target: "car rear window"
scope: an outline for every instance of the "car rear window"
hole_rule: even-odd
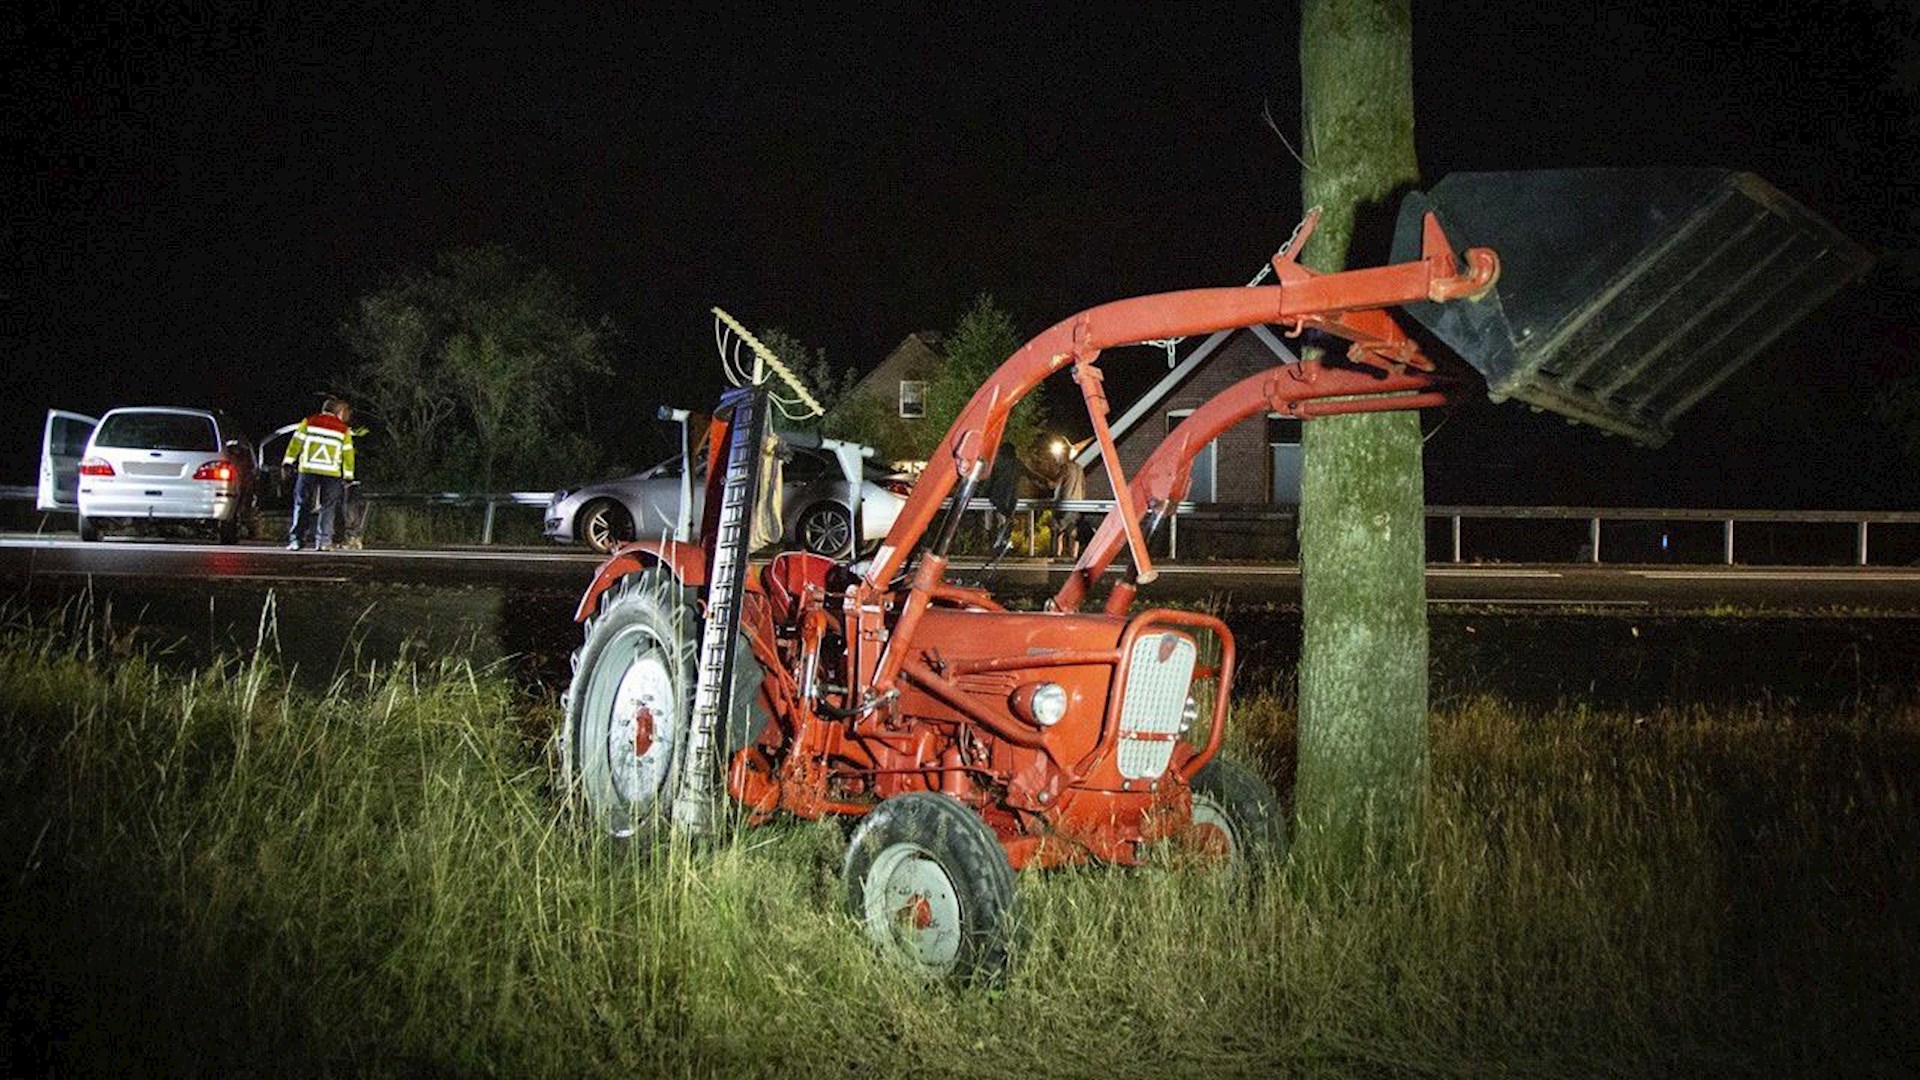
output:
[[[140,412],[110,414],[101,424],[94,438],[94,445],[121,448],[190,451],[217,451],[219,446],[214,425],[209,417],[177,413]]]

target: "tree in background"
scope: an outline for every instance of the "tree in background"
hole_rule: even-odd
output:
[[[1424,587],[1424,504],[1419,414],[1404,412],[1318,418],[1305,425],[1300,531],[1304,639],[1299,669],[1298,856],[1340,880],[1370,867],[1389,866],[1403,856],[1419,822],[1428,761],[1428,641]],[[1324,272],[1344,267],[1358,212],[1376,212],[1419,178],[1413,138],[1410,0],[1304,0],[1300,40],[1306,165],[1303,175],[1304,204],[1325,211],[1302,262]]]
[[[589,381],[610,374],[611,324],[584,316],[576,293],[556,276],[502,247],[456,249],[439,256],[431,272],[406,274],[357,302],[340,329],[356,361],[344,381],[356,404],[390,448],[389,460],[371,454],[372,469],[411,485],[472,485],[491,491],[496,485],[572,479],[590,471],[602,455],[587,430],[584,391]]]
[[[927,422],[917,429],[921,434],[918,458],[930,456],[962,408],[993,372],[1026,342],[1017,331],[1010,315],[998,306],[990,294],[980,293],[950,333],[942,339],[946,362],[927,388]],[[1007,422],[1004,439],[1023,453],[1034,447],[1047,418],[1041,394],[1035,391],[1015,406]]]
[[[875,447],[881,461],[890,462],[922,459],[915,424],[900,417],[893,402],[875,393],[859,393],[846,396],[832,407],[823,427],[824,432],[834,437]]]
[[[359,421],[378,423],[386,454],[366,455],[362,475],[405,476],[436,468],[460,407],[451,388],[434,376],[438,365],[434,332],[427,309],[407,294],[410,290],[394,286],[360,298],[339,330],[357,361],[344,382],[356,404]]]
[[[775,327],[761,332],[759,338],[808,388],[825,409],[831,411],[859,381],[859,373],[850,367],[838,365],[829,360],[824,349],[813,349],[784,329]],[[819,431],[825,424],[824,417],[792,421],[775,410],[775,428],[784,431]]]
[[[892,392],[845,394],[826,423],[826,432],[837,437],[873,445],[887,461],[926,460],[946,434],[961,409],[995,369],[1024,344],[1009,314],[999,307],[989,294],[979,294],[951,331],[940,338],[944,362],[928,380],[923,417],[908,419],[900,417]],[[1046,421],[1045,405],[1037,392],[1017,405],[1007,424],[1007,439],[1024,451],[1032,448]]]

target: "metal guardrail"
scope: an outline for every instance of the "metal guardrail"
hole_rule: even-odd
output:
[[[1659,508],[1454,506],[1427,508],[1428,519],[1447,518],[1450,524],[1451,562],[1462,562],[1462,521],[1469,519],[1542,520],[1586,520],[1589,528],[1588,548],[1591,563],[1602,563],[1601,522],[1716,522],[1722,525],[1723,564],[1735,565],[1735,526],[1740,522],[1809,524],[1826,523],[1852,524],[1856,529],[1854,565],[1868,566],[1870,526],[1874,524],[1920,524],[1920,511],[1859,511],[1711,510]]]
[[[365,493],[360,497],[367,502],[413,503],[420,505],[462,506],[479,505],[484,506],[481,545],[491,545],[494,540],[496,509],[503,505],[544,507],[551,501],[553,492],[514,492],[483,494],[448,492],[432,493]]]
[[[1436,505],[1426,508],[1426,519],[1448,521],[1451,563],[1464,562],[1463,539],[1464,523],[1473,520],[1532,520],[1585,521],[1588,527],[1587,562],[1602,563],[1602,523],[1694,522],[1719,523],[1722,529],[1722,562],[1734,566],[1736,523],[1801,524],[1850,524],[1855,528],[1854,564],[1869,565],[1870,526],[1878,524],[1920,525],[1920,511],[1708,509],[1636,507],[1465,506]],[[1186,519],[1242,522],[1294,522],[1298,510],[1182,502],[1168,519],[1168,558],[1178,560],[1180,521]],[[1068,500],[1024,499],[1017,502],[1015,512],[1028,515],[1028,556],[1033,554],[1036,515],[1044,509],[1102,515],[1112,508],[1112,500]],[[983,498],[970,501],[968,511],[990,509],[992,504]]]
[[[1602,523],[1717,522],[1722,528],[1722,562],[1734,566],[1736,524],[1850,524],[1855,532],[1853,563],[1868,566],[1872,525],[1920,525],[1920,511],[1709,509],[1643,507],[1471,506],[1438,505],[1426,508],[1426,519],[1448,521],[1451,563],[1464,562],[1463,538],[1466,522],[1478,520],[1585,521],[1588,527],[1587,562],[1602,563]],[[372,503],[432,506],[480,506],[483,510],[481,544],[493,544],[496,511],[503,506],[544,507],[554,494],[545,490],[492,493],[434,492],[367,493],[361,497]],[[1293,522],[1299,514],[1293,509],[1182,502],[1168,520],[1168,559],[1178,559],[1180,520],[1228,522]],[[1050,510],[1104,516],[1114,504],[1108,499],[1057,500],[1017,499],[1014,513],[1027,517],[1027,555],[1034,557],[1039,514]],[[33,500],[38,492],[34,486],[0,484],[0,500]],[[968,502],[968,512],[992,510],[991,501],[979,497]]]

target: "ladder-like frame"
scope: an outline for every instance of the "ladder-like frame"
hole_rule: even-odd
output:
[[[741,606],[752,539],[752,522],[760,481],[761,446],[766,416],[765,392],[758,386],[746,386],[724,394],[718,412],[728,413],[728,431],[718,510],[707,515],[710,545],[704,615],[697,659],[693,713],[680,756],[678,789],[670,815],[675,828],[697,836],[713,831],[720,777],[721,731],[732,710],[736,643],[740,632]]]

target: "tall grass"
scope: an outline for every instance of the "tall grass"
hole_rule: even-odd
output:
[[[1022,965],[1003,991],[930,991],[872,958],[838,904],[842,831],[832,823],[768,826],[710,852],[635,859],[589,839],[561,807],[545,737],[558,718],[499,679],[456,662],[363,669],[320,694],[300,690],[270,659],[252,658],[185,675],[38,627],[0,634],[0,853],[8,891],[0,926],[6,1071],[571,1075],[1118,1076],[1424,1073],[1622,1074],[1910,1069],[1920,954],[1915,710],[1816,718],[1779,711],[1529,712],[1478,699],[1436,715],[1428,832],[1406,873],[1344,890],[1284,872],[1239,889],[1200,869],[1080,870],[1022,877],[1031,933]],[[1241,749],[1278,762],[1290,752],[1288,705],[1270,696],[1243,701],[1235,720]]]

